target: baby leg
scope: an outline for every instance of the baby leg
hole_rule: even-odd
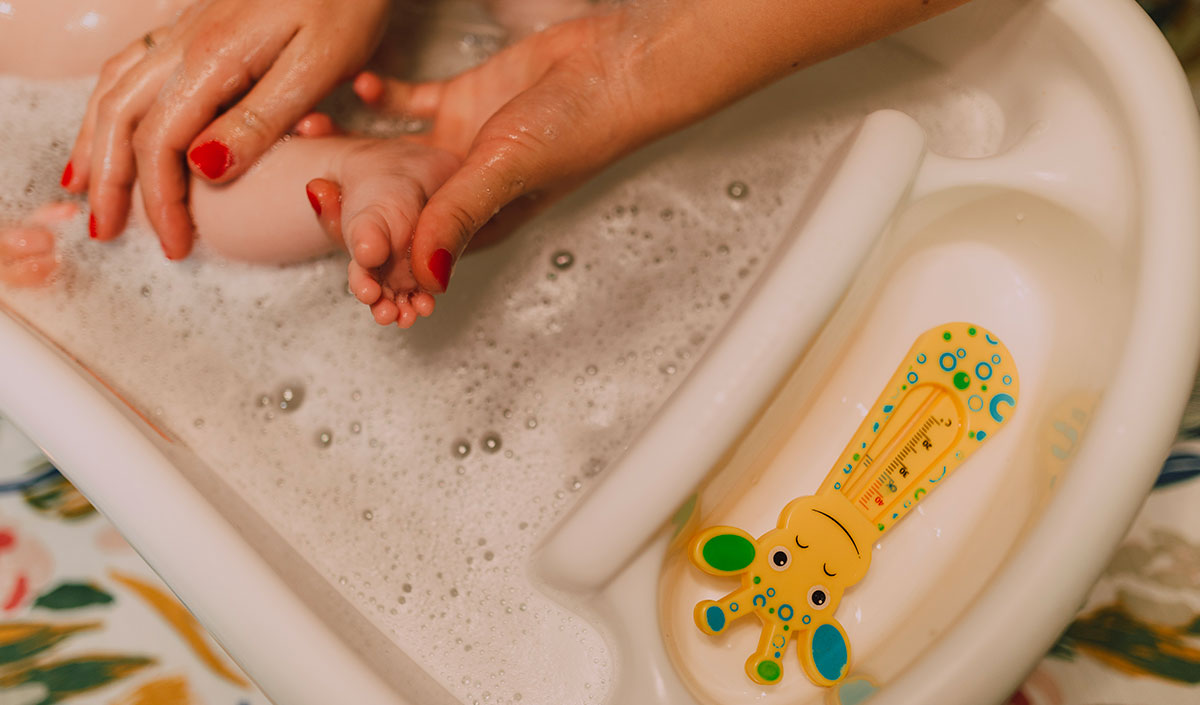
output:
[[[253,169],[235,182],[219,186],[192,181],[191,203],[198,237],[222,256],[260,263],[289,263],[305,260],[342,247],[350,252],[349,281],[357,299],[370,306],[378,323],[385,325],[396,323],[405,328],[433,311],[433,299],[414,278],[410,258],[412,230],[428,197],[455,171],[459,161],[447,152],[404,139],[386,140],[340,137],[284,140]]]
[[[217,253],[226,258],[264,264],[291,264],[323,255],[342,247],[341,243],[330,239],[321,228],[304,195],[306,182],[313,177],[334,173],[351,142],[343,138],[299,139],[294,138],[279,143],[254,167],[239,179],[223,186],[193,178],[190,183],[190,204],[198,239]]]

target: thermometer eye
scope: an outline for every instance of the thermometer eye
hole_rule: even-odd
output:
[[[809,606],[816,610],[822,610],[829,604],[829,594],[827,588],[818,584],[810,589],[807,597]]]
[[[770,551],[769,556],[770,565],[774,570],[781,571],[785,570],[791,564],[791,556],[789,550],[782,546],[777,546]]]

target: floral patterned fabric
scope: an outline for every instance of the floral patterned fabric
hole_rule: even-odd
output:
[[[1200,59],[1200,0],[1138,0],[1159,27],[1182,61],[1187,65]]]
[[[13,426],[0,417],[0,705],[264,705],[268,703],[114,529],[90,505]]]
[[[1075,620],[1069,625],[1059,641],[1011,700],[1011,705],[1194,705],[1200,702],[1200,511],[1200,383],[1196,385],[1183,420],[1178,443],[1166,462],[1155,489],[1132,528]],[[1139,0],[1158,25],[1188,70],[1200,106],[1200,0]]]
[[[1051,651],[1012,699],[1012,705],[1178,705],[1200,703],[1200,514],[1195,510],[1200,504],[1200,390],[1195,391],[1180,442],[1165,464],[1156,488],[1084,606]]]

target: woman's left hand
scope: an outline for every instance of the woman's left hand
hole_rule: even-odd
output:
[[[231,182],[247,169],[341,80],[363,67],[383,35],[390,7],[388,0],[199,0],[182,13],[176,22],[137,39],[105,64],[90,101],[62,183],[71,192],[87,191],[92,211],[91,234],[102,241],[117,237],[126,225],[135,178],[139,181],[147,215],[170,259],[181,259],[190,252],[194,234],[187,207],[188,175],[183,154],[197,177],[218,183]]]

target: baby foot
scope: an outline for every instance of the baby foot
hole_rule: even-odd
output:
[[[419,318],[430,315],[434,307],[434,297],[421,286],[414,274],[411,259],[413,232],[420,212],[429,197],[459,167],[459,160],[448,152],[404,139],[387,140],[360,140],[333,166],[333,179],[313,179],[307,186],[309,201],[326,231],[344,243],[351,256],[348,272],[350,288],[358,300],[370,307],[377,323],[408,328]]]
[[[366,71],[355,78],[352,89],[368,105],[382,112],[430,121],[431,127],[421,140],[463,158],[463,166],[432,194],[422,211],[412,241],[412,270],[425,292],[444,292],[457,258],[471,247],[479,247],[502,238],[522,222],[619,157],[668,130],[662,127],[675,114],[651,102],[632,100],[641,91],[628,68],[626,26],[623,16],[614,12],[561,23],[517,42],[477,67],[448,80],[419,83],[396,81]]]
[[[64,202],[48,204],[39,209],[23,224],[16,227],[0,229],[0,281],[14,287],[35,287],[48,284],[58,267],[54,236],[50,229],[52,225],[75,216],[78,212],[78,205]]]

